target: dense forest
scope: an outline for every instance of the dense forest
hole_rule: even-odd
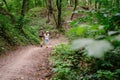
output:
[[[0,0],[0,54],[2,54],[7,51],[11,50],[14,47],[18,46],[35,45],[39,45],[39,39],[38,34],[40,27],[43,27],[44,29],[49,31],[50,33],[51,38],[52,38],[56,37],[58,33],[65,36],[67,38],[68,42],[68,43],[55,46],[51,54],[49,59],[52,64],[52,66],[51,64],[53,74],[50,80],[119,80],[120,76],[120,0]]]

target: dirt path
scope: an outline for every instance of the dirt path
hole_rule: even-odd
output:
[[[48,48],[44,47],[32,46],[23,47],[15,51],[13,51],[9,53],[7,53],[8,55],[1,56],[0,59],[0,80],[49,80],[50,75],[51,77],[51,72],[50,65],[48,60],[48,56],[49,57],[53,46],[58,45],[56,44],[62,43],[64,42],[65,44],[64,38],[58,38],[60,39],[55,39],[51,40],[51,45],[50,43]]]

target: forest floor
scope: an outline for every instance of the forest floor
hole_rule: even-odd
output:
[[[0,80],[49,80],[50,76],[51,78],[52,73],[49,60],[48,61],[51,52],[54,46],[62,43],[66,43],[68,41],[63,37],[59,37],[59,39],[51,39],[51,40],[49,44],[47,49],[44,45],[43,47],[30,45],[31,46],[22,47],[17,49],[17,50],[5,53],[8,55],[4,55],[0,57]]]

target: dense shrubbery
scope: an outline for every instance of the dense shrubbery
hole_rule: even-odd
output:
[[[71,46],[66,44],[63,44],[56,46],[52,53],[52,57],[50,59],[53,64],[53,72],[55,73],[53,78],[51,79],[54,80],[75,80],[79,79],[75,76],[79,75],[79,71],[76,71],[79,69],[77,63],[78,65],[80,56],[76,56],[79,54],[81,54],[76,52],[75,52],[71,50]]]
[[[114,46],[114,49],[110,48],[113,50],[108,51],[103,54],[103,57],[88,56],[88,54],[89,54],[87,50],[83,48],[80,48],[74,51],[69,45],[60,45],[56,47],[55,48],[53,51],[51,59],[52,57],[53,61],[53,72],[55,72],[54,76],[53,76],[52,80],[64,80],[62,79],[69,80],[104,80],[118,80],[120,76],[119,69],[120,69],[119,67],[120,65],[119,64],[120,58],[119,60],[120,52],[120,48],[119,43],[120,45],[120,39],[117,40],[115,37],[119,38],[119,35],[111,36],[109,36],[105,35],[104,27],[102,30],[101,29],[100,31],[98,26],[94,26],[90,27],[92,25],[88,26],[87,27],[89,28],[85,28],[87,30],[84,32],[82,32],[83,30],[79,30],[80,26],[79,27],[71,28],[67,33],[68,38],[72,41],[77,38],[93,38],[97,40],[97,42],[102,40],[106,40],[107,41],[113,46]],[[101,45],[105,46],[107,45],[100,43],[102,44],[97,43],[99,44],[95,43],[98,45],[94,46],[90,46],[94,48],[91,49],[92,53],[93,51],[92,55],[96,55],[101,56],[99,55],[103,53],[101,52],[103,51],[95,53],[94,52],[99,49]],[[73,46],[74,47],[85,44],[87,43],[82,42],[84,43],[79,44],[79,43]],[[94,45],[94,43],[90,44],[93,45]],[[104,50],[104,49],[101,48],[101,50]],[[92,30],[94,31],[92,34]],[[107,48],[108,47],[104,48],[107,49]],[[83,27],[80,28],[82,28],[84,29]],[[83,26],[85,27],[87,26]],[[80,32],[78,31],[82,31]],[[78,32],[78,36],[77,34]],[[87,37],[86,35],[87,33]],[[70,47],[67,47],[68,46]],[[97,47],[99,48],[96,48]]]
[[[80,38],[84,38],[82,37],[87,38],[95,38],[93,39],[101,38],[105,36],[104,33],[105,35],[105,29],[104,31],[105,26],[101,25],[93,25],[85,24],[83,25],[77,25],[77,27],[74,27],[67,31],[66,35],[70,41],[73,40]]]
[[[120,37],[119,32],[120,34],[119,24],[115,22],[118,21],[119,23],[119,17],[115,17],[112,15],[108,18],[110,19],[105,19],[105,17],[102,17],[103,14],[97,13],[92,17],[95,17],[97,23],[95,23],[91,22],[92,18],[89,16],[85,16],[91,18],[87,18],[83,19],[86,21],[80,20],[80,18],[70,23],[71,29],[67,31],[66,35],[68,39],[71,43],[70,44],[71,46],[72,41],[78,39],[76,43],[77,44],[73,46],[74,48],[78,46],[80,48],[76,50],[71,50],[73,49],[69,48],[71,52],[72,51],[70,56],[67,55],[67,57],[73,57],[71,58],[66,58],[64,61],[63,57],[70,51],[65,51],[63,46],[54,48],[56,54],[54,55],[52,54],[54,61],[53,60],[53,65],[55,65],[55,63],[59,61],[60,64],[56,66],[52,66],[56,69],[60,68],[57,73],[56,71],[52,71],[56,73],[55,74],[52,79],[55,80],[71,80],[71,78],[73,78],[72,80],[119,80],[120,74],[119,62],[120,60],[119,55],[120,57]],[[61,66],[70,64],[69,63],[68,60],[70,60],[70,62],[73,62],[71,67],[69,66],[68,72],[72,72],[76,74],[69,74],[71,73],[65,75],[65,69],[62,67]],[[86,25],[82,25],[78,24],[82,21],[84,21],[82,22],[88,21],[90,22]],[[83,37],[85,41],[86,39],[84,38],[87,38],[87,43],[86,41],[80,42],[79,43],[79,39],[81,40]],[[110,46],[104,47],[99,47],[102,46],[106,46],[106,44]],[[63,73],[58,73],[60,72],[59,71],[63,71]],[[101,53],[102,55],[102,57],[98,57],[100,56]],[[107,49],[107,47],[110,48],[112,49]],[[102,45],[102,42],[105,42],[105,44],[103,43]],[[55,58],[53,57],[58,56]],[[108,22],[105,21],[108,20]],[[79,46],[83,45],[82,46],[82,47]],[[99,20],[96,19],[98,18]],[[90,56],[89,54],[90,51]],[[119,16],[118,14],[117,16]],[[94,42],[95,40],[95,44]],[[65,49],[67,49],[66,47]],[[97,54],[97,58],[96,56]],[[100,16],[101,14],[101,17]],[[113,18],[115,19],[112,19]],[[91,20],[88,20],[89,19]],[[79,44],[80,43],[82,44]],[[58,48],[59,47],[59,50]],[[59,60],[60,59],[62,60]],[[74,64],[76,65],[73,65]]]
[[[9,49],[10,49],[11,46],[17,46],[31,44],[35,44],[35,45],[39,44],[39,39],[38,34],[40,27],[43,27],[45,31],[52,31],[54,28],[52,24],[46,24],[46,22],[47,18],[45,13],[46,9],[42,7],[37,7],[33,8],[26,12],[26,15],[25,15],[23,20],[21,22],[20,18],[20,14],[16,15],[14,12],[14,18],[12,19],[15,19],[15,23],[13,22],[12,24],[10,17],[5,15],[0,14],[0,53],[4,52]],[[23,26],[22,28],[23,32],[20,31],[20,23],[23,22]]]
[[[0,25],[0,30],[1,28],[0,33],[1,33],[0,36],[0,41],[1,39],[0,46],[1,46],[0,49],[1,53],[3,51],[7,51],[5,50],[11,47],[9,46],[14,46],[17,45],[17,46],[21,45],[25,45],[30,43],[34,44],[38,44],[39,42],[37,35],[38,30],[37,30],[32,27],[25,27],[23,28],[24,32],[24,34],[20,33],[18,29],[17,29],[12,25],[8,23],[5,24],[7,25]],[[7,47],[8,45],[8,48],[5,47]]]
[[[28,14],[32,14],[28,12],[28,13],[25,17],[23,21],[24,25],[22,28],[23,32],[21,33],[19,29],[19,17],[20,19],[19,15],[15,16],[15,18],[14,18],[16,23],[12,23],[10,18],[8,16],[2,15],[0,13],[0,53],[5,51],[9,49],[10,49],[11,46],[15,46],[18,45],[16,46],[31,44],[39,44],[38,34],[39,30],[39,29],[43,23],[46,23],[39,20],[40,21],[36,23],[35,20],[36,20],[34,15],[34,17],[29,16],[31,15]],[[38,12],[40,9],[39,7],[39,9]],[[37,12],[36,14],[38,14]],[[31,19],[32,18],[32,21]]]

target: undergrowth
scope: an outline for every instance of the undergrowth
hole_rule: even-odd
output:
[[[46,10],[47,9],[40,7],[35,7],[37,8],[33,8],[29,10],[25,16],[23,21],[24,25],[22,28],[23,32],[21,33],[19,29],[19,23],[11,23],[10,18],[7,16],[1,15],[0,13],[0,24],[1,22],[0,27],[0,53],[2,53],[6,51],[11,49],[12,46],[22,46],[20,45],[24,46],[30,44],[39,45],[39,39],[38,34],[40,27],[44,27],[45,32],[47,29],[48,31],[53,30],[53,25],[50,25],[46,24],[46,22],[47,18],[45,17],[44,19],[43,16],[45,14],[43,13],[47,13],[45,12]],[[16,17],[15,15],[15,21],[18,22],[20,17],[18,14]],[[42,13],[44,14],[42,16],[41,12]]]

